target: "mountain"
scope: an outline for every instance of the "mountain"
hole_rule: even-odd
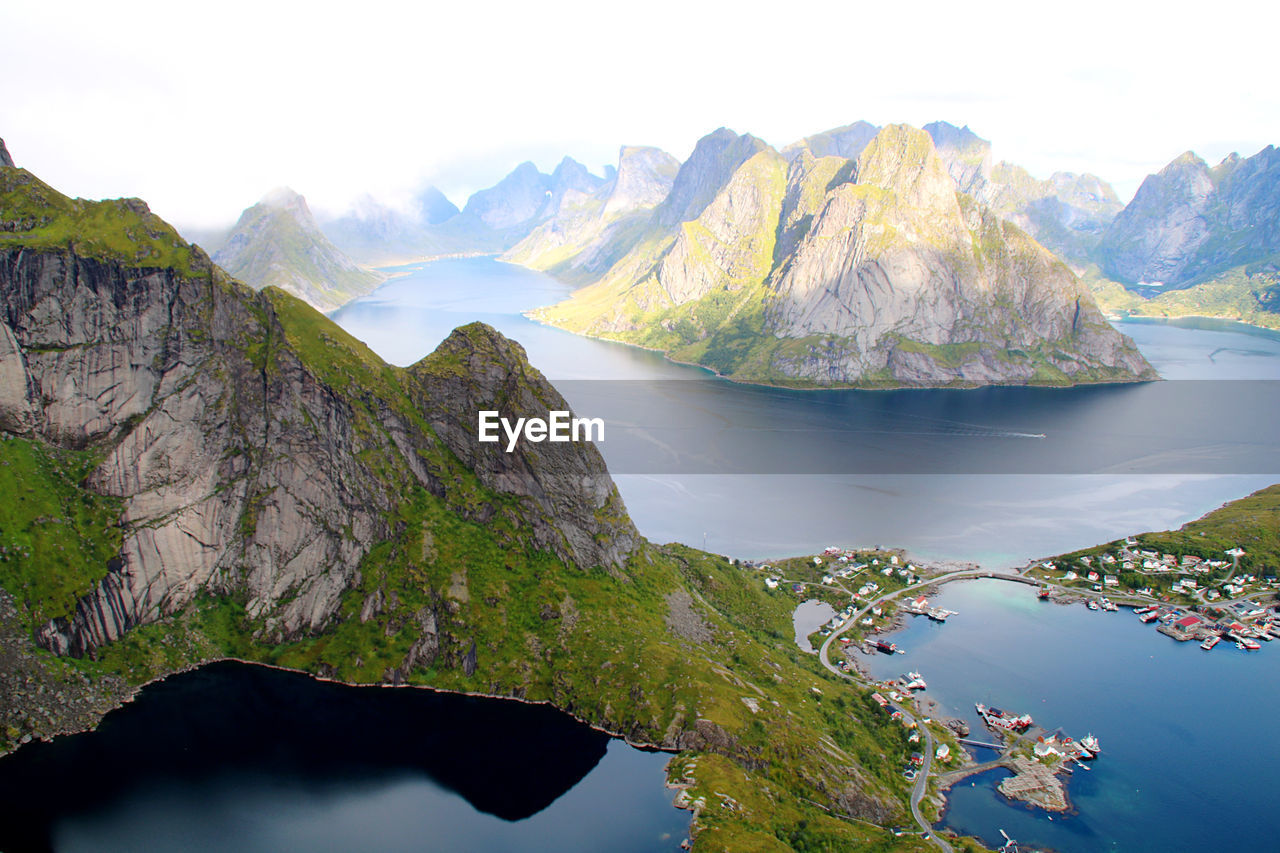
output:
[[[594,175],[572,158],[565,157],[551,174],[542,174],[532,162],[524,162],[492,187],[474,192],[460,212],[435,187],[428,187],[414,199],[412,214],[400,213],[367,196],[342,216],[324,223],[325,233],[344,251],[363,262],[382,265],[426,257],[455,254],[498,253],[513,247],[541,224],[556,217],[564,207],[573,208],[599,190],[606,180]]]
[[[833,156],[848,159],[856,159],[879,131],[878,127],[860,119],[857,122],[807,137],[782,149],[782,153],[789,161],[799,156],[801,151],[807,151],[815,158]]]
[[[649,147],[625,146],[620,150],[618,164],[609,178],[591,194],[580,197],[574,203],[563,203],[555,216],[537,227],[505,254],[504,259],[537,269],[545,270],[568,280],[589,278],[608,269],[633,242],[638,228],[643,227],[653,209],[668,196],[680,163],[664,151]]]
[[[414,197],[414,207],[417,221],[429,226],[441,224],[459,213],[459,209],[438,189],[433,186],[429,186]]]
[[[1280,151],[1270,145],[1247,160],[1233,154],[1211,169],[1194,152],[1185,152],[1158,173],[1147,177],[1134,197],[1107,230],[1095,254],[1104,273],[1125,285],[1149,285],[1173,288],[1182,287],[1280,253]]]
[[[94,203],[64,197],[22,169],[0,168],[0,218],[15,227],[0,233],[0,487],[10,499],[0,503],[0,749],[92,725],[149,680],[229,656],[362,684],[406,684],[550,703],[610,733],[682,753],[667,769],[695,814],[695,841],[708,848],[755,849],[885,846],[885,827],[907,821],[908,785],[898,772],[910,753],[905,731],[872,702],[870,690],[831,676],[792,643],[794,602],[724,558],[679,546],[655,546],[638,535],[592,443],[521,443],[512,453],[475,440],[476,409],[529,418],[569,407],[515,343],[478,322],[456,330],[433,354],[407,369],[389,365],[321,314],[276,286],[256,291],[234,280],[136,199]],[[918,839],[893,842],[899,849],[924,850]]]
[[[0,167],[14,167],[15,165],[5,144],[3,139],[0,139]]]
[[[958,128],[946,122],[935,122],[925,126],[957,187],[1032,236],[1040,243],[1079,267],[1089,264],[1092,252],[1107,227],[1123,207],[1111,186],[1095,175],[1056,172],[1046,180],[1035,179],[1024,167],[1003,161],[993,164],[990,142],[974,134],[967,126]]]
[[[940,121],[924,125],[923,129],[932,139],[935,150],[946,166],[959,191],[978,197],[990,182],[993,168],[990,142],[979,137],[966,126],[958,128],[949,123]]]
[[[806,385],[1065,383],[1151,378],[1155,374],[1133,345],[1106,323],[1088,291],[1062,263],[1029,236],[956,188],[955,177],[925,132],[897,124],[881,130],[855,161],[801,152],[791,160],[750,137],[729,138],[722,129],[704,140],[680,170],[668,200],[658,207],[636,245],[593,284],[534,316],[574,331],[644,345],[744,381]],[[974,153],[973,147],[952,144],[952,151]],[[698,188],[677,196],[680,186]]]
[[[230,273],[257,288],[277,286],[297,296],[322,311],[334,310],[349,301],[373,290],[386,278],[382,275],[362,268],[336,248],[321,231],[302,196],[286,187],[271,192],[258,203],[244,211],[222,247],[214,254],[214,260]]]

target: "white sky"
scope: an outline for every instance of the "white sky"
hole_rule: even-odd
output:
[[[995,157],[1021,164],[1042,178],[1057,169],[1097,172],[1127,199],[1145,176],[1189,148],[1214,163],[1234,149],[1247,156],[1280,139],[1280,98],[1273,47],[1280,17],[1273,4],[1151,4],[1149,13],[1122,2],[1032,3],[839,2],[773,3],[646,0],[626,4],[551,0],[518,2],[387,3],[370,0],[343,3],[15,2],[0,7],[0,133],[18,162],[66,193],[92,198],[137,195],[174,223],[202,226],[226,223],[273,186],[286,184],[306,195],[314,208],[338,210],[363,191],[391,199],[432,181],[461,206],[470,191],[493,183],[525,158],[548,170],[566,153],[599,172],[623,144],[656,144],[683,160],[699,137],[721,125],[760,136],[776,146],[853,120],[964,123],[995,144]]]

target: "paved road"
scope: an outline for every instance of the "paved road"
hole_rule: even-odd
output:
[[[878,604],[916,589],[960,579],[985,578],[996,578],[1036,585],[1040,584],[1020,575],[975,569],[957,571],[933,577],[902,589],[889,592],[870,602],[857,612],[838,629],[828,636],[818,651],[821,664],[837,676],[853,681],[853,677],[841,670],[829,661],[830,646],[842,634],[854,627],[857,621]],[[930,824],[920,811],[919,805],[927,790],[927,786],[935,749],[934,739],[928,729],[904,706],[902,710],[916,721],[925,741],[924,762],[918,773],[910,798],[911,814],[926,836],[943,850],[952,853],[953,849],[947,841],[936,834]]]

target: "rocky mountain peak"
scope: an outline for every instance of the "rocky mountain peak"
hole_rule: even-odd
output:
[[[765,142],[748,134],[740,135],[730,129],[722,127],[699,139],[693,152],[676,174],[670,193],[655,213],[655,222],[663,228],[697,218],[739,167],[757,153],[770,147]]]
[[[941,207],[949,211],[955,209],[955,189],[944,162],[935,150],[930,135],[919,129],[903,124],[884,127],[859,156],[855,181],[860,185],[868,185],[891,191],[910,207],[922,211],[935,210]]]
[[[259,204],[271,208],[290,211],[308,219],[312,219],[311,213],[303,196],[287,186],[282,186],[273,189],[267,193],[260,199]]]
[[[15,163],[12,159],[3,139],[0,139],[0,167],[15,167]]]
[[[446,221],[459,213],[459,208],[454,204],[435,186],[428,186],[416,195],[414,201],[414,207],[419,223],[425,225],[436,225]]]
[[[571,411],[569,404],[529,361],[523,347],[484,323],[475,322],[454,330],[434,351],[409,369],[426,390],[420,406],[430,413],[431,426],[452,452],[489,487],[530,500],[543,520],[534,522],[539,543],[583,567],[600,566],[617,574],[640,541],[598,450],[590,442],[523,442],[516,453],[508,453],[502,443],[479,442],[477,435],[478,412],[493,409],[506,418],[548,418],[551,411]]]
[[[608,193],[604,211],[605,215],[611,215],[631,210],[656,206],[663,201],[671,190],[676,175],[680,167],[679,161],[661,149],[643,146],[624,146],[620,149],[617,169]]]

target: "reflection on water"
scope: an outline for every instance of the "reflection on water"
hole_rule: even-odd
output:
[[[287,849],[383,851],[481,849],[592,850],[596,837],[635,851],[674,849],[687,831],[688,815],[673,808],[663,784],[666,755],[631,749],[549,707],[410,689],[352,688],[266,668],[224,662],[148,686],[133,703],[109,715],[95,732],[29,745],[0,762],[0,849],[7,851],[163,850],[270,851]]]

